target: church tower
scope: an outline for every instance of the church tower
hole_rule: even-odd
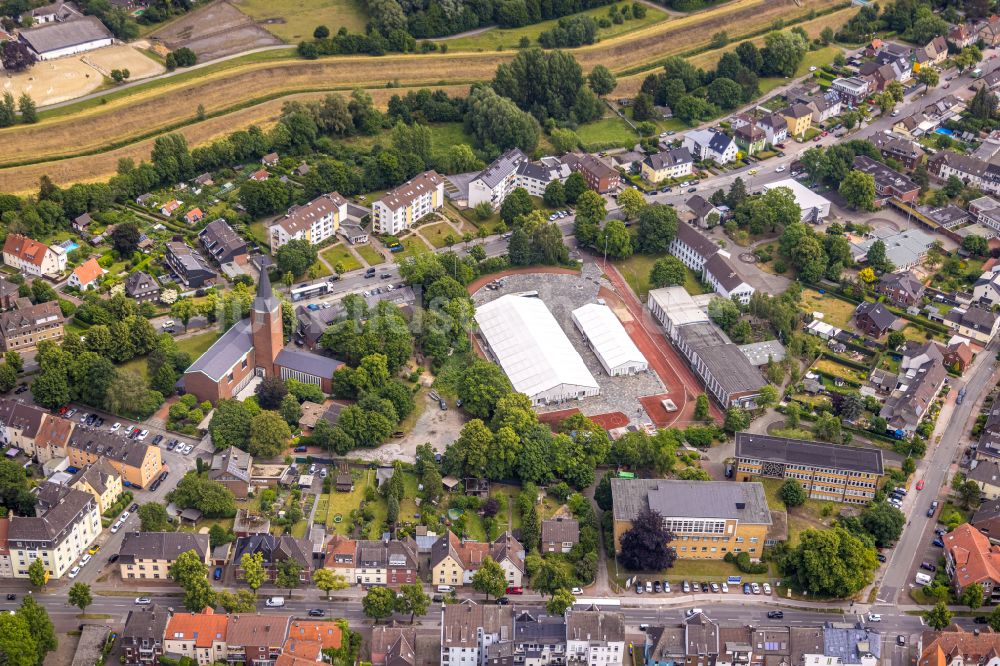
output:
[[[273,295],[271,284],[266,269],[262,268],[256,296],[253,302],[251,317],[251,330],[253,346],[255,351],[255,367],[264,369],[265,375],[272,375],[275,371],[274,362],[278,354],[284,348],[281,301]]]

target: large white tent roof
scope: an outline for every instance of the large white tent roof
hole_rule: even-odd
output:
[[[516,390],[531,397],[560,385],[569,385],[595,388],[599,385],[541,298],[506,295],[476,309],[475,318],[484,337]]]
[[[647,360],[634,343],[619,320],[608,306],[596,303],[589,303],[573,311],[572,316],[592,346],[596,354],[603,359],[608,368],[614,368],[631,363],[647,364]]]

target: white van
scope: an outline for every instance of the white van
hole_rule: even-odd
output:
[[[284,597],[268,597],[265,602],[266,607],[283,607],[285,603]]]
[[[439,593],[445,594],[453,592],[454,588],[449,585],[437,585],[436,591]]]
[[[917,572],[915,576],[915,582],[919,585],[924,586],[928,585],[932,582],[932,578],[928,574],[921,572]]]

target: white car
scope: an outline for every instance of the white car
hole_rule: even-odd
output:
[[[721,589],[722,593],[728,593],[729,591],[728,583],[724,582],[722,583],[721,584]]]
[[[881,620],[881,615],[870,612],[869,612],[867,616],[868,621],[871,622],[880,622]]]
[[[131,515],[129,511],[126,510],[120,515],[119,522],[124,523],[128,518]]]
[[[111,433],[112,432],[117,432],[121,427],[121,423],[117,422],[115,422],[110,428]]]
[[[72,579],[76,577],[79,573],[82,567],[78,566],[74,566],[69,572],[68,577]]]
[[[810,72],[813,72],[817,71],[817,67],[815,66],[810,66],[809,69]]]
[[[663,592],[666,593],[670,593],[671,591],[670,585],[669,582],[665,581],[663,583]]]
[[[87,554],[84,554],[80,561],[80,566],[82,567],[86,565],[92,559],[92,555],[89,554],[89,553],[85,553]]]
[[[80,423],[84,423],[89,416],[89,413],[85,413],[81,415],[80,420],[79,418]]]
[[[571,591],[572,594],[576,596],[576,595],[580,595],[584,594],[584,590],[582,588],[578,587],[573,587]]]
[[[781,166],[776,167],[775,172],[778,173],[784,172],[786,169],[787,168],[783,165],[779,165]]]
[[[184,455],[190,454],[193,449],[193,445],[189,444],[184,446],[183,456]]]
[[[751,585],[751,589],[753,594],[756,595],[760,594],[760,586],[756,583],[752,583]]]
[[[769,596],[772,592],[771,587],[768,582],[767,584],[766,582],[762,584],[763,593]]]
[[[122,525],[122,521],[118,521],[112,525],[110,529],[111,533],[116,533],[121,529]]]
[[[149,431],[145,429],[143,429],[139,434],[137,438],[139,440],[144,440],[148,437],[149,433]]]
[[[137,605],[147,605],[151,604],[151,599],[147,597],[137,597],[134,602]]]

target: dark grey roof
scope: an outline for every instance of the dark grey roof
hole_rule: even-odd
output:
[[[711,240],[697,231],[697,230],[690,225],[682,222],[677,225],[677,231],[676,240],[685,244],[705,259],[718,252],[718,246]]]
[[[919,186],[906,176],[891,168],[864,155],[859,155],[854,158],[853,169],[871,175],[875,181],[877,189],[891,188],[901,192],[907,192],[919,189]]]
[[[154,291],[158,292],[160,288],[153,277],[142,271],[136,271],[128,276],[124,282],[124,287],[127,294],[132,297],[146,294]]]
[[[562,616],[554,616],[542,615],[537,617],[528,612],[523,612],[514,617],[514,642],[521,644],[556,644],[565,642],[566,636],[566,622]]]
[[[623,613],[597,610],[571,610],[566,612],[566,640],[599,642],[600,643],[622,642],[625,638],[625,625]]]
[[[714,204],[707,200],[699,194],[696,194],[687,200],[685,204],[694,214],[700,218],[703,218],[710,214],[712,211],[717,210]]]
[[[70,485],[74,485],[81,481],[86,483],[102,496],[107,488],[106,479],[117,477],[118,473],[105,458],[100,458],[94,463],[87,465],[81,469],[74,475]]]
[[[942,386],[947,373],[943,363],[935,357],[915,371],[910,370],[905,375],[901,374],[899,378],[900,383],[905,384],[905,389],[894,391],[884,403],[878,415],[886,419],[890,427],[905,430],[913,430],[923,417],[935,396]]]
[[[996,459],[982,459],[977,462],[974,468],[970,469],[966,476],[967,479],[975,481],[983,485],[988,485],[1000,487],[1000,460]]]
[[[170,615],[165,607],[156,604],[138,609],[129,611],[122,633],[122,640],[126,645],[135,644],[141,644],[144,640],[148,643],[159,643],[163,640],[166,628]]]
[[[57,302],[51,301],[10,310],[0,314],[0,335],[7,337],[29,333],[39,328],[51,326],[64,321],[61,310]]]
[[[772,524],[762,483],[757,482],[737,483],[722,481],[695,481],[652,479],[611,479],[614,520],[630,521],[636,517],[641,510],[648,507],[665,517],[692,518],[736,519],[749,524]]]
[[[74,430],[69,442],[69,446],[89,453],[122,463],[131,467],[141,467],[151,445],[142,441],[129,439],[121,435],[109,432],[105,429],[87,427],[78,425]]]
[[[217,479],[221,476],[230,476],[248,482],[250,482],[252,466],[252,455],[234,446],[231,446],[213,457],[209,478]]]
[[[855,317],[865,316],[869,317],[878,328],[882,330],[886,330],[892,326],[896,320],[896,316],[881,303],[874,303],[866,301],[858,305],[855,311]]]
[[[981,307],[971,306],[965,309],[955,308],[948,312],[945,316],[947,320],[975,330],[984,333],[989,334],[993,331],[993,327],[997,317],[996,313]]]
[[[1000,457],[1000,404],[994,403],[989,412],[978,443],[978,454],[983,455],[996,456]]]
[[[740,276],[731,262],[720,253],[716,253],[705,262],[704,271],[714,276],[726,291],[731,291],[737,288],[745,282]]]
[[[980,506],[973,515],[970,521],[972,525],[978,528],[978,524],[982,522],[992,520],[1000,517],[1000,500],[988,500],[982,502]]]
[[[728,394],[749,393],[757,391],[766,383],[762,375],[750,362],[737,345],[728,340],[713,324],[705,322],[685,325],[677,328],[677,334],[699,359],[707,370]]]
[[[837,626],[827,623],[823,630],[824,656],[837,658],[845,666],[862,663],[860,657],[864,655],[870,655],[874,657],[877,664],[881,654],[882,637],[880,633],[864,628],[859,628],[852,626]]]
[[[736,434],[735,457],[791,464],[877,474],[883,474],[883,460],[881,450],[873,448],[847,447],[841,445],[741,432]]]
[[[568,542],[577,543],[579,540],[580,529],[578,521],[574,519],[558,518],[543,521],[541,531],[541,538],[542,542]]]
[[[250,319],[245,319],[238,322],[209,347],[185,372],[201,372],[217,382],[245,355],[253,348]]]
[[[305,373],[322,378],[331,378],[335,370],[342,366],[342,362],[335,359],[306,351],[286,347],[279,352],[274,362],[278,366]]]
[[[12,429],[21,431],[21,436],[30,439],[34,439],[41,427],[46,414],[41,408],[14,400],[0,399],[0,424]]]
[[[476,178],[482,180],[487,187],[491,188],[495,187],[506,178],[515,172],[518,166],[521,162],[528,161],[528,157],[519,148],[512,148],[504,153],[484,169]]]
[[[276,297],[273,294],[268,272],[267,270],[261,270],[256,296],[253,302],[253,311],[261,313],[270,313],[279,311],[281,306],[280,300]]]
[[[911,272],[906,271],[895,273],[886,273],[881,276],[880,281],[881,285],[888,288],[898,289],[905,292],[913,298],[918,298],[924,293],[925,287]]]
[[[71,535],[69,528],[95,505],[93,496],[89,493],[46,481],[38,490],[38,517],[28,517],[12,516],[8,530],[8,541],[48,541],[55,545]]]
[[[312,570],[312,543],[304,539],[297,539],[287,535],[276,537],[269,534],[237,538],[233,561],[240,562],[244,554],[254,555],[258,552],[262,553],[264,563],[270,565],[291,558],[296,560],[307,570]]]
[[[644,161],[652,168],[656,170],[681,164],[693,163],[693,157],[688,149],[683,147],[661,152],[646,157]]]
[[[91,16],[84,16],[70,21],[52,23],[20,31],[20,38],[30,46],[36,53],[43,54],[93,41],[105,39],[112,39],[112,35],[98,18]]]
[[[199,234],[199,238],[209,254],[217,260],[228,261],[231,256],[246,253],[246,242],[228,224],[224,219],[220,218],[209,223]]]
[[[139,560],[175,560],[180,554],[193,550],[203,561],[209,550],[209,539],[207,534],[195,534],[184,532],[130,532],[125,534],[121,545],[119,549],[120,561],[125,564],[134,563]]]

